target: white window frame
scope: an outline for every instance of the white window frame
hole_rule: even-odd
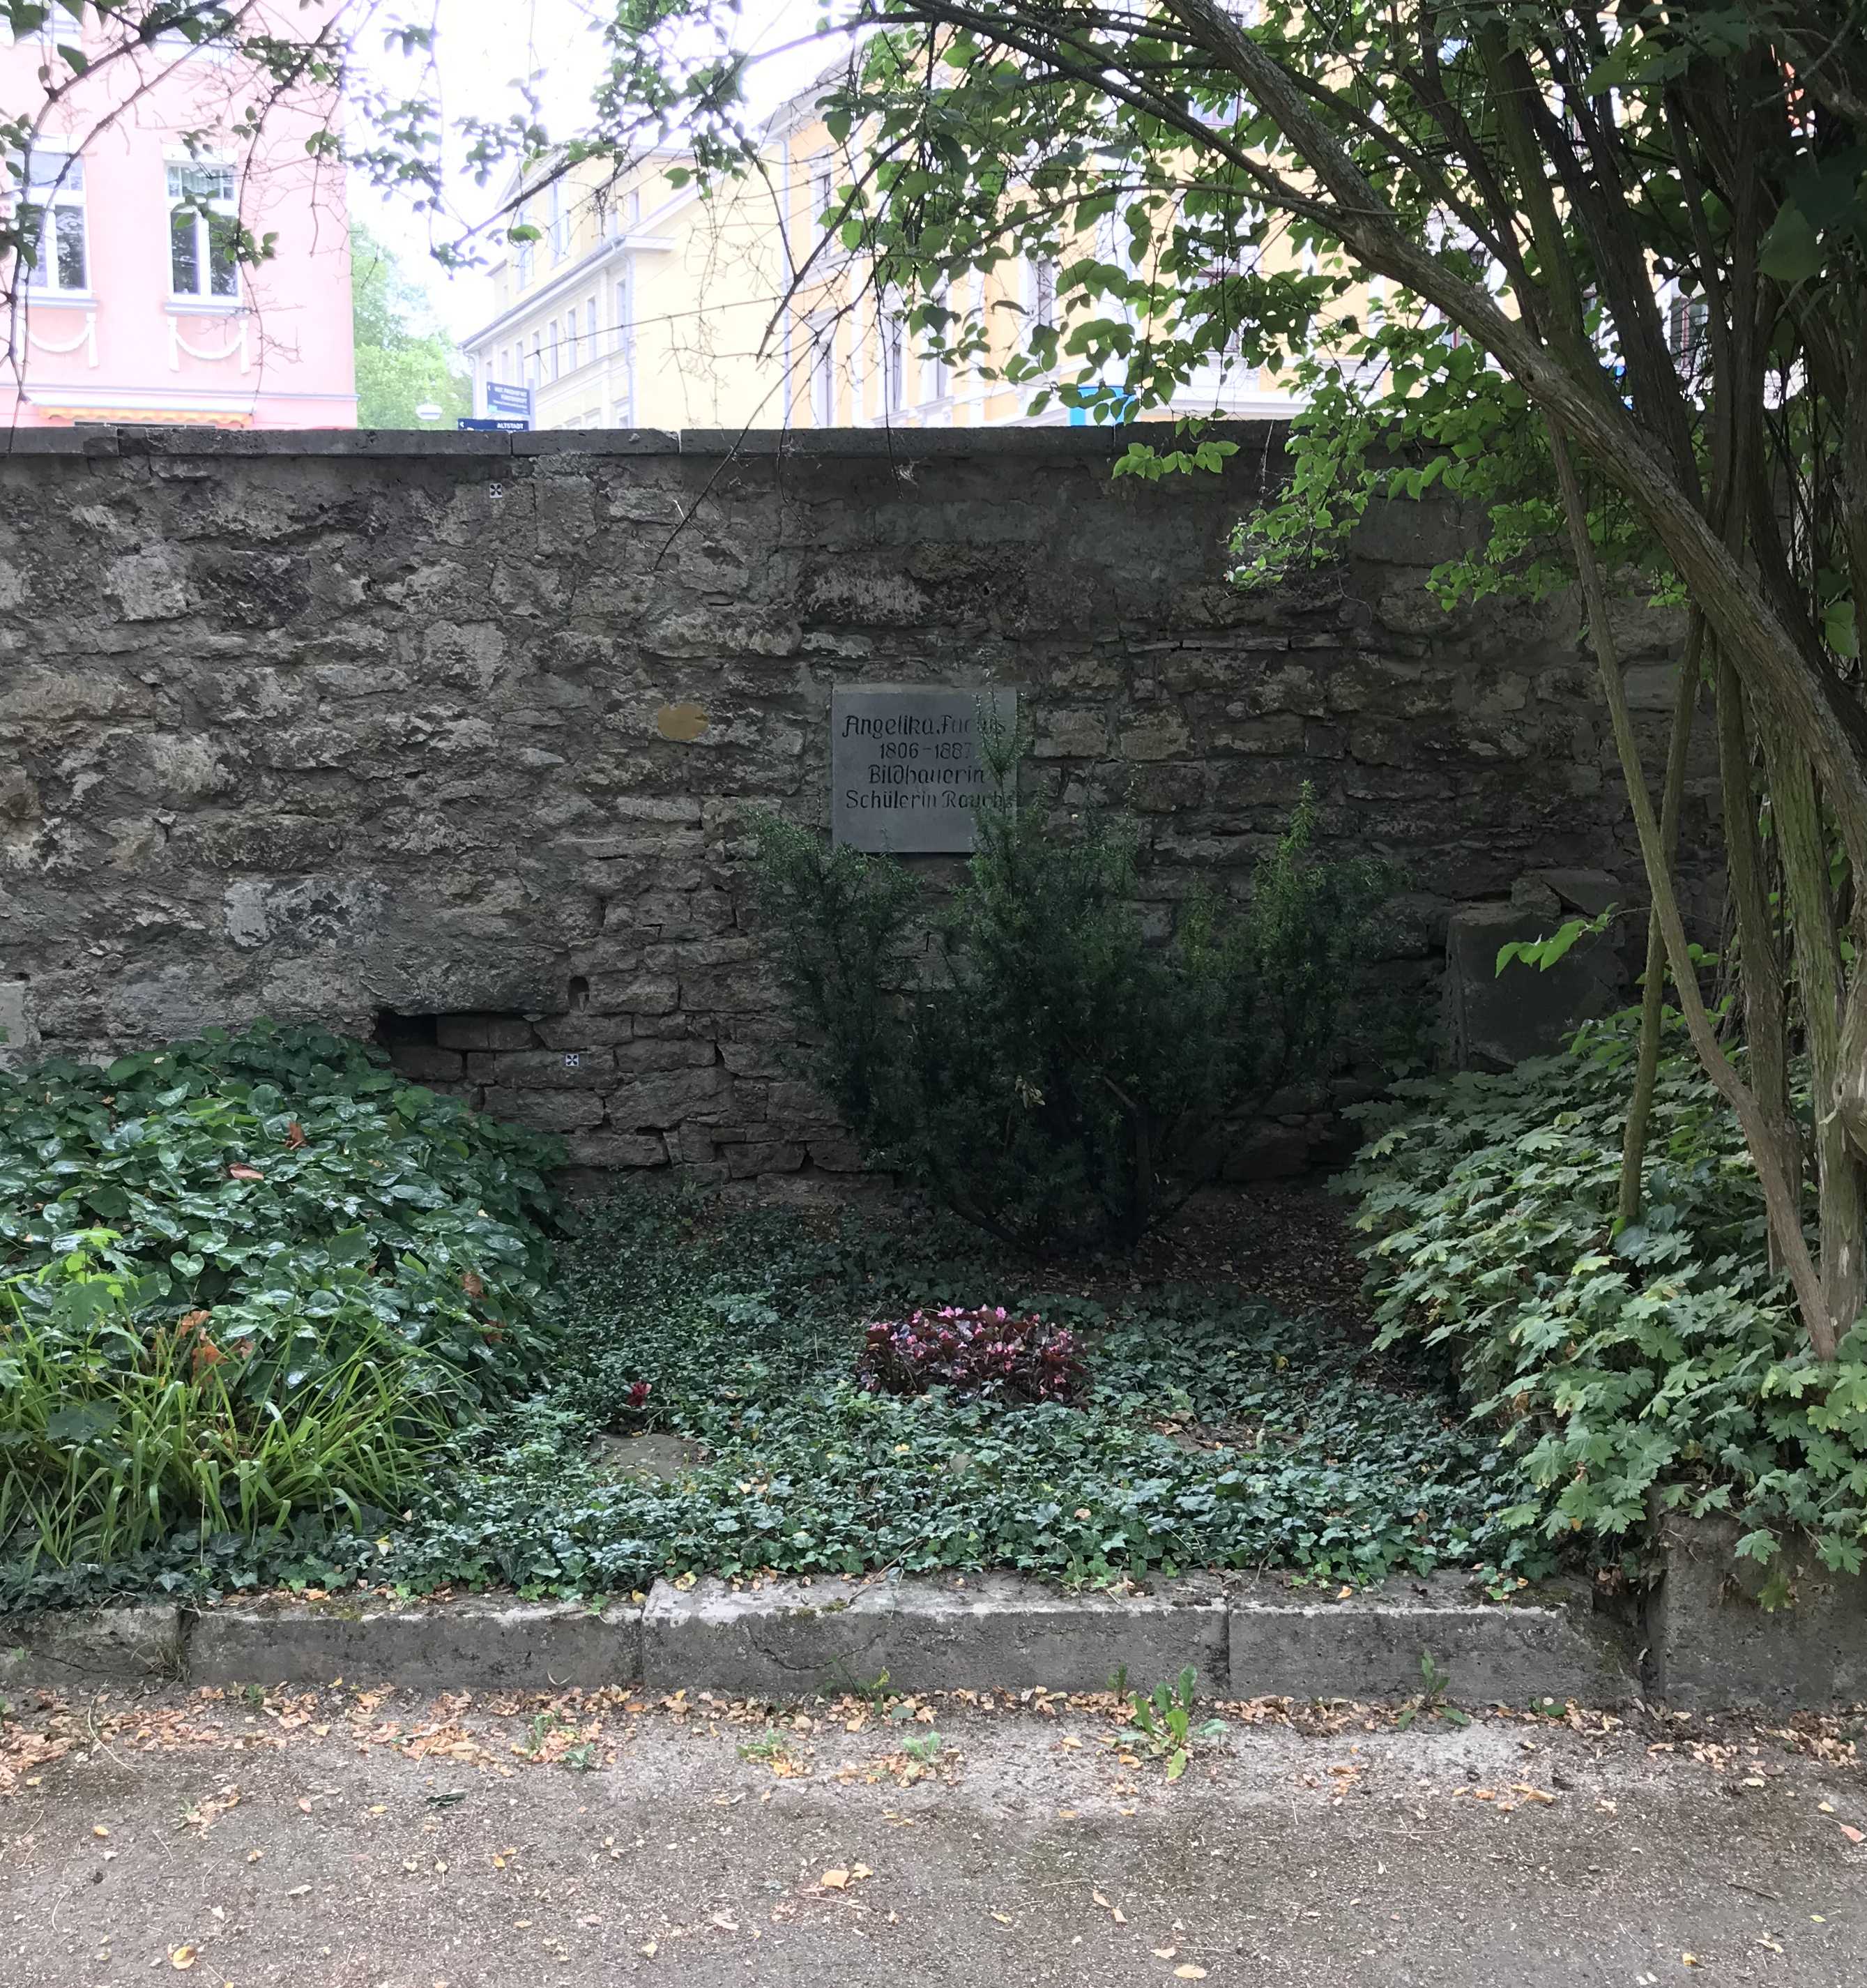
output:
[[[880,411],[886,417],[906,413],[909,406],[906,389],[907,341],[906,327],[900,317],[899,300],[883,298],[880,316],[881,374]]]
[[[832,317],[812,320],[809,326],[810,373],[809,386],[811,418],[813,426],[826,429],[836,425],[836,320]]]
[[[30,295],[46,299],[89,298],[93,293],[91,252],[89,239],[88,198],[83,154],[46,147],[34,148],[30,155],[31,167],[42,175],[36,188],[20,184],[10,191],[22,206],[39,209],[42,215],[39,252],[29,275],[26,287]],[[82,280],[75,285],[64,282],[59,267],[57,215],[61,211],[78,215]],[[49,184],[43,173],[56,162]]]
[[[624,259],[613,284],[616,314],[612,353],[617,363],[610,370],[613,398],[612,419],[617,428],[632,428],[636,424],[636,395],[633,310],[635,289],[633,259]]]
[[[546,234],[552,265],[564,260],[569,251],[569,216],[564,194],[564,182],[561,178],[552,180],[548,190],[548,219]]]
[[[924,406],[934,406],[951,398],[953,392],[953,368],[950,361],[923,353],[920,356],[920,403]],[[950,299],[944,289],[934,300],[944,308],[950,308]]]
[[[579,314],[574,304],[567,311],[566,316],[566,371],[573,374],[581,364]]]
[[[555,316],[548,321],[545,336],[546,376],[549,381],[555,383],[559,378],[560,358],[559,320]]]
[[[1049,257],[1037,256],[1026,258],[1026,306],[1031,326],[1057,329],[1057,290],[1059,271],[1057,263]]]
[[[232,288],[225,289],[214,288],[213,218],[238,221],[238,167],[233,161],[213,157],[172,157],[164,160],[164,188],[168,227],[169,297],[171,301],[224,309],[239,304],[242,292],[239,262],[228,256]],[[207,196],[205,213],[199,205],[189,207],[190,194],[176,189],[174,176],[192,173],[227,174],[228,194]],[[176,282],[175,233],[177,222],[185,218],[191,227],[198,289],[181,289]]]
[[[535,272],[536,242],[528,238],[513,243],[515,281],[521,292],[531,286]],[[529,202],[522,202],[516,211],[512,225],[515,228],[530,226]]]
[[[532,334],[532,342],[529,353],[523,354],[526,374],[525,384],[528,389],[535,391],[542,382],[542,334],[535,329]]]

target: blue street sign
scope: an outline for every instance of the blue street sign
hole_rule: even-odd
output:
[[[498,418],[479,418],[462,417],[457,419],[457,429],[465,431],[509,433],[528,431],[532,425],[528,420]]]
[[[486,417],[518,420],[523,427],[531,427],[533,417],[533,390],[525,386],[487,381],[483,389]]]

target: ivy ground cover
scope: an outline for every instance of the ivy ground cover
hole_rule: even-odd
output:
[[[988,1259],[849,1216],[811,1220],[785,1210],[731,1212],[639,1193],[596,1213],[562,1253],[553,1303],[564,1353],[560,1381],[498,1421],[451,1483],[414,1513],[373,1572],[418,1589],[459,1580],[548,1594],[633,1591],[659,1575],[1013,1568],[1077,1584],[1214,1567],[1294,1569],[1319,1580],[1363,1583],[1398,1570],[1494,1564],[1507,1542],[1499,1516],[1518,1494],[1496,1469],[1496,1450],[1423,1370],[1399,1374],[1321,1328],[1281,1317],[1236,1289],[1143,1289],[1116,1307],[1027,1286]],[[969,1399],[942,1388],[903,1398],[864,1385],[869,1321],[940,1307],[1004,1307],[1013,1319],[1035,1311],[1068,1334],[1084,1369],[1072,1405],[1004,1392]],[[593,1435],[654,1430],[680,1435],[700,1461],[668,1482],[618,1478],[589,1453]]]

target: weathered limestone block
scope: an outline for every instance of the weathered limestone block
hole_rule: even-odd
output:
[[[1501,975],[1496,969],[1499,949],[1507,942],[1533,941],[1552,935],[1562,921],[1561,915],[1504,902],[1467,906],[1453,913],[1448,923],[1444,1004],[1449,1053],[1455,1068],[1501,1070],[1529,1057],[1553,1053],[1577,1023],[1612,1012],[1626,996],[1626,972],[1620,955],[1605,935],[1581,940],[1557,965],[1545,970],[1513,962]]]
[[[608,1094],[608,1121],[613,1126],[627,1130],[663,1129],[677,1125],[689,1117],[706,1114],[710,1108],[723,1112],[726,1106],[727,1074],[722,1065],[632,1078]]]

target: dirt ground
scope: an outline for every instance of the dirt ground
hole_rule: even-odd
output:
[[[0,1979],[10,1988],[123,1988],[181,1975],[218,1988],[292,1983],[355,1988],[535,1988],[535,1984],[788,1983],[1301,1984],[1639,1988],[1695,1979],[1852,1988],[1867,1980],[1867,1795],[1852,1722],[1480,1716],[1463,1729],[1430,1713],[1403,1732],[1387,1709],[1219,1706],[1228,1724],[1179,1777],[1122,1733],[1112,1699],[934,1700],[883,1709],[855,1700],[777,1716],[752,1706],[628,1696],[420,1700],[346,1682],[263,1699],[171,1688],[69,1703],[19,1689],[0,1736]]]

